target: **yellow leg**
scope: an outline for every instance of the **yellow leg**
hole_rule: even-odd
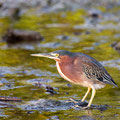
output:
[[[96,92],[94,88],[92,88],[92,94],[89,102],[87,106],[88,107],[90,107],[94,98]]]
[[[92,88],[88,88],[87,92],[86,93],[82,99],[81,101],[84,102],[89,93],[91,89]]]

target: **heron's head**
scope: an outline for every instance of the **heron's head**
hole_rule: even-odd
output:
[[[31,56],[44,57],[48,58],[53,59],[56,61],[58,61],[62,60],[66,58],[71,58],[73,55],[73,53],[68,51],[63,50],[60,50],[56,51],[48,53],[43,53],[31,54]]]

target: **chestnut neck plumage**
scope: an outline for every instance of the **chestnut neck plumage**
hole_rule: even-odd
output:
[[[76,80],[75,80],[73,76],[74,73],[73,68],[72,70],[74,63],[73,65],[74,59],[69,59],[69,56],[63,56],[59,59],[61,60],[56,60],[56,63],[57,69],[59,73],[62,77],[70,82],[75,83]],[[73,79],[70,79],[71,78]]]
[[[60,59],[55,61],[57,62],[56,63],[57,69],[60,75],[65,79],[69,81],[72,81],[66,76],[66,72],[68,72],[68,70],[67,70],[70,66],[69,67],[70,64],[68,63],[72,62],[71,59],[69,61],[69,56],[60,56]],[[64,69],[65,72],[63,72]],[[64,74],[63,75],[63,73],[64,73]]]

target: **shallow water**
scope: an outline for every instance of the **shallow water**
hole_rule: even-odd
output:
[[[104,120],[108,119],[115,120],[120,119],[120,61],[120,55],[110,46],[114,41],[118,41],[120,36],[119,24],[118,21],[120,18],[119,14],[120,8],[104,10],[103,13],[102,18],[100,18],[94,22],[90,20],[94,18],[89,17],[88,11],[82,9],[70,12],[71,11],[66,12],[50,13],[39,16],[32,14],[24,14],[18,22],[14,23],[13,27],[19,29],[34,30],[39,32],[44,37],[44,41],[38,44],[28,45],[30,44],[19,45],[15,45],[8,47],[6,42],[1,41],[0,44],[0,83],[4,83],[0,88],[1,92],[1,96],[8,96],[21,98],[23,102],[7,102],[0,105],[0,119],[19,120],[31,120],[35,119],[48,120],[63,120],[74,120],[91,118],[99,120]],[[38,58],[29,56],[31,53],[44,52],[49,52],[62,49],[68,50],[74,52],[82,52],[91,56],[95,58],[102,63],[115,80],[119,87],[115,89],[113,86],[107,85],[104,89],[98,90],[94,100],[92,104],[105,105],[111,106],[106,110],[102,111],[98,110],[86,110],[68,109],[60,110],[59,108],[55,110],[42,111],[29,109],[25,110],[22,106],[40,99],[53,100],[69,100],[70,97],[77,100],[81,99],[85,92],[86,92],[86,88],[76,85],[70,83],[61,78],[56,69],[55,62],[52,60],[44,58]],[[0,35],[2,36],[5,32],[7,28],[11,25],[11,21],[7,18],[0,18]],[[50,92],[46,92],[46,85],[50,85],[54,90],[57,94],[51,94]],[[98,7],[97,10],[102,10],[102,8]],[[4,104],[9,104],[8,106]]]

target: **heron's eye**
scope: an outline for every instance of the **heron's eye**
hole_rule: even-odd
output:
[[[59,54],[57,54],[54,56],[59,57]]]
[[[59,57],[59,54],[55,53],[52,53],[53,56],[58,57]]]

